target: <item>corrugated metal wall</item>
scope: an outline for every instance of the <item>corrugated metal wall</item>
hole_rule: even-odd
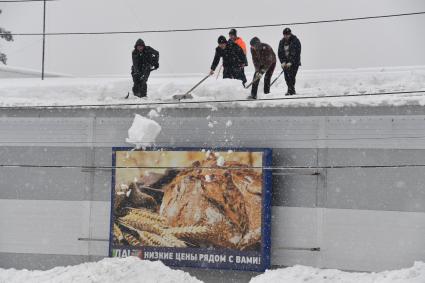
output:
[[[272,265],[277,266],[300,264],[350,270],[376,271],[411,266],[414,260],[425,260],[425,156],[425,110],[421,107],[400,107],[304,108],[164,108],[157,119],[163,129],[157,140],[159,146],[190,146],[273,147],[273,164],[286,168],[274,171],[273,184]],[[0,117],[0,159],[2,165],[17,165],[0,167],[0,267],[31,268],[43,268],[97,259],[107,255],[108,243],[101,241],[85,241],[80,238],[108,239],[111,179],[111,170],[85,170],[78,166],[111,166],[111,146],[129,146],[124,141],[135,112],[146,116],[150,109],[69,109],[33,110],[2,109]],[[218,278],[205,271],[190,270],[201,278]],[[245,279],[252,274],[231,273],[234,278]],[[66,165],[72,168],[55,168],[51,166]],[[211,121],[218,121],[212,128],[207,125]],[[228,273],[222,273],[222,278],[230,278]],[[24,168],[20,165],[38,165]],[[225,126],[230,119],[233,125]]]

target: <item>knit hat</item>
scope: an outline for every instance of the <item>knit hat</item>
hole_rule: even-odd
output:
[[[226,38],[224,38],[226,37],[222,35],[220,36],[219,36],[218,40],[218,44],[226,44],[227,42]]]
[[[286,28],[283,30],[283,34],[286,35],[291,34],[291,29],[290,28]]]
[[[253,37],[250,42],[250,45],[255,47],[257,45],[261,43],[260,39],[257,37]]]

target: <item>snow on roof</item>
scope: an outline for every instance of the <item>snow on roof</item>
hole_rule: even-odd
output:
[[[251,90],[244,89],[239,81],[211,77],[193,92],[194,99],[187,101],[204,102],[187,105],[182,101],[181,105],[185,107],[201,107],[212,108],[224,106],[231,107],[310,107],[376,106],[387,105],[393,106],[410,105],[425,105],[425,94],[417,91],[425,91],[425,66],[353,69],[317,70],[300,70],[297,79],[297,95],[285,98],[286,86],[282,75],[273,87],[270,94],[266,95],[262,93],[262,82],[259,88],[259,95],[260,101],[245,101]],[[202,75],[190,75],[166,76],[153,73],[148,83],[148,99],[141,99],[131,95],[132,81],[130,77],[98,78],[49,78],[43,81],[34,78],[22,79],[0,79],[0,107],[38,106],[101,105],[109,105],[113,107],[155,107],[159,103],[174,103],[169,105],[161,105],[161,107],[179,107],[171,97],[175,94],[181,94],[186,92],[204,76]],[[371,96],[363,94],[389,92],[410,92],[414,93],[375,95]],[[234,102],[217,104],[205,102],[217,100],[239,100]],[[123,99],[130,91],[130,99]],[[326,97],[338,95],[343,97]],[[279,74],[277,69],[274,77]]]
[[[0,79],[7,78],[40,78],[41,76],[41,71],[39,70],[30,69],[18,67],[13,67],[6,65],[4,65],[0,64]],[[58,73],[46,72],[45,73],[45,77],[67,77],[68,75]]]

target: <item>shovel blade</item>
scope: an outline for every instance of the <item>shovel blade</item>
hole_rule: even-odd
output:
[[[186,99],[191,99],[194,97],[189,93],[185,94],[179,94],[173,95],[173,99],[177,100]]]

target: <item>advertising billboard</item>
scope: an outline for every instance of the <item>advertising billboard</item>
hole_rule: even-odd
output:
[[[262,271],[270,267],[271,170],[267,167],[271,166],[271,149],[239,149],[157,148],[138,150],[130,148],[113,148],[112,193],[110,243],[110,256],[115,257],[137,256],[147,260],[160,260],[169,266],[184,266],[210,268]]]

